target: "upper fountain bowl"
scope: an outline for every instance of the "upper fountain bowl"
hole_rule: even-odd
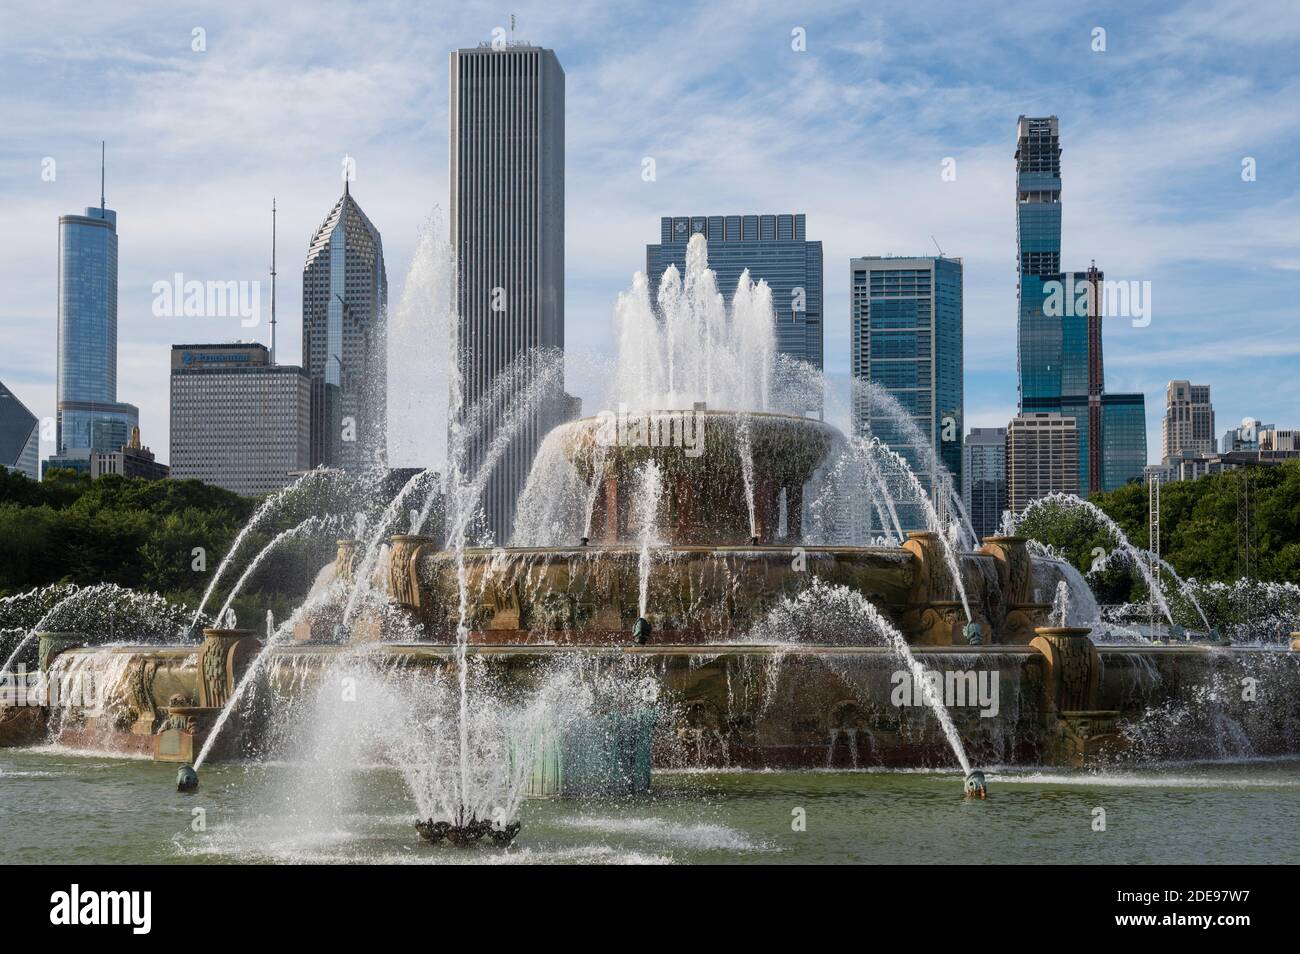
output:
[[[592,543],[611,545],[636,541],[641,530],[636,503],[642,468],[653,460],[661,473],[656,536],[668,545],[740,545],[753,542],[767,544],[801,539],[802,488],[826,459],[840,432],[824,422],[782,413],[695,409],[609,412],[561,425],[551,434],[585,483],[596,488],[591,523]]]

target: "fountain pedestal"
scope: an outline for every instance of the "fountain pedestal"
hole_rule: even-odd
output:
[[[1116,728],[1120,712],[1097,709],[1097,703],[1101,666],[1099,653],[1089,636],[1090,629],[1074,627],[1038,627],[1030,646],[1040,652],[1044,660],[1044,682],[1043,693],[1044,715],[1048,720],[1048,742],[1057,763],[1077,766],[1117,743]]]
[[[165,709],[165,716],[152,740],[154,760],[170,762],[193,763],[232,695],[244,671],[261,645],[250,630],[213,628],[204,630],[204,641],[199,651],[196,683],[197,705],[191,704],[193,700],[176,696]],[[239,739],[239,732],[229,732],[223,739],[223,748],[235,747]]]
[[[155,761],[192,764],[196,758],[221,712],[220,708],[184,705],[175,705],[166,707],[166,716],[159,730],[153,737],[153,757]]]

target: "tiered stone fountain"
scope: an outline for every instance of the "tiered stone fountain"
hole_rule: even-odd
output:
[[[596,490],[591,539],[569,547],[470,550],[465,554],[470,653],[500,671],[502,684],[532,685],[550,664],[577,656],[657,682],[662,713],[653,755],[660,766],[949,765],[948,746],[923,708],[896,704],[899,660],[878,635],[852,620],[798,619],[791,632],[772,632],[770,610],[816,586],[834,586],[864,596],[904,637],[927,670],[996,680],[996,705],[945,700],[972,761],[1082,764],[1124,747],[1117,725],[1196,687],[1199,676],[1266,650],[1229,650],[1201,645],[1096,647],[1087,630],[1047,625],[1052,595],[1067,571],[1061,564],[1032,556],[1020,537],[993,537],[956,560],[980,640],[973,646],[942,541],[933,533],[913,532],[900,548],[806,546],[801,529],[800,495],[836,436],[829,426],[789,415],[703,412],[704,453],[692,457],[676,446],[611,446],[596,453],[599,422],[592,418],[564,426],[564,446],[585,480]],[[97,634],[48,634],[41,642],[40,666],[52,675],[90,667],[119,674],[100,712],[0,719],[0,743],[15,744],[47,730],[80,747],[146,752],[161,760],[191,763],[259,643],[251,631],[207,630],[202,647],[92,649]],[[271,700],[302,694],[333,657],[362,649],[403,667],[444,668],[451,664],[459,600],[456,560],[435,535],[394,535],[371,583],[403,612],[378,616],[361,611],[342,629],[339,607],[327,607],[302,619],[290,644],[272,649],[263,678]],[[652,560],[648,563],[644,613],[641,604],[645,527],[638,524],[637,473],[651,460],[662,470]],[[1260,750],[1292,751],[1298,695],[1269,700],[1279,731],[1260,739]],[[213,757],[235,756],[260,729],[251,713],[239,712]],[[336,561],[321,580],[350,580],[358,567],[353,540],[341,540]],[[737,445],[739,428],[746,427],[753,458],[752,514]],[[1296,655],[1271,653],[1288,685],[1296,682]],[[644,646],[632,637],[634,625],[643,614],[651,626]],[[410,641],[412,623],[423,639]]]

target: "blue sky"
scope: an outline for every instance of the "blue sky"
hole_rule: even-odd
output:
[[[1148,328],[1113,318],[1104,327],[1107,388],[1147,393],[1149,457],[1158,458],[1165,383],[1175,377],[1211,384],[1219,433],[1247,416],[1300,427],[1297,319],[1300,247],[1300,5],[1262,1],[1171,4],[822,4],[714,3],[519,3],[517,37],[555,49],[567,73],[567,326],[571,391],[588,392],[583,356],[613,350],[613,301],[638,268],[664,214],[805,212],[809,236],[825,242],[826,370],[843,378],[848,372],[848,258],[858,254],[932,254],[933,239],[965,263],[966,425],[1004,426],[1016,404],[1014,139],[1018,114],[1060,116],[1063,142],[1064,267],[1083,270],[1094,257],[1108,278],[1151,282],[1153,314]],[[151,285],[178,272],[200,280],[266,280],[271,195],[280,205],[279,351],[283,362],[299,359],[301,268],[309,236],[338,196],[342,156],[356,158],[354,193],[383,234],[394,304],[423,223],[447,201],[447,52],[485,40],[508,21],[508,7],[469,3],[164,4],[16,4],[0,2],[0,275],[0,376],[40,417],[53,414],[58,216],[98,203],[98,142],[108,139],[108,204],[118,210],[120,240],[119,399],[140,405],[145,442],[167,457],[167,348],[172,343],[266,336],[234,319],[153,317]],[[1257,181],[1242,181],[1242,158],[1255,159]],[[956,181],[940,177],[944,158],[956,159]],[[640,177],[646,156],[656,159],[656,181]],[[1096,26],[1106,29],[1106,51],[1091,49]],[[206,33],[206,51],[190,49],[195,27]],[[41,178],[46,156],[56,159],[55,181]],[[806,31],[806,51],[791,49],[796,27]]]

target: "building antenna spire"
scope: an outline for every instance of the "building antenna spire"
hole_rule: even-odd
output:
[[[101,218],[106,218],[105,183],[105,159],[106,145],[104,140],[101,140]]]
[[[271,284],[270,350],[270,363],[275,366],[276,360],[275,356],[276,348],[276,220],[276,201],[273,196],[272,218],[273,224],[272,261],[270,270]]]

